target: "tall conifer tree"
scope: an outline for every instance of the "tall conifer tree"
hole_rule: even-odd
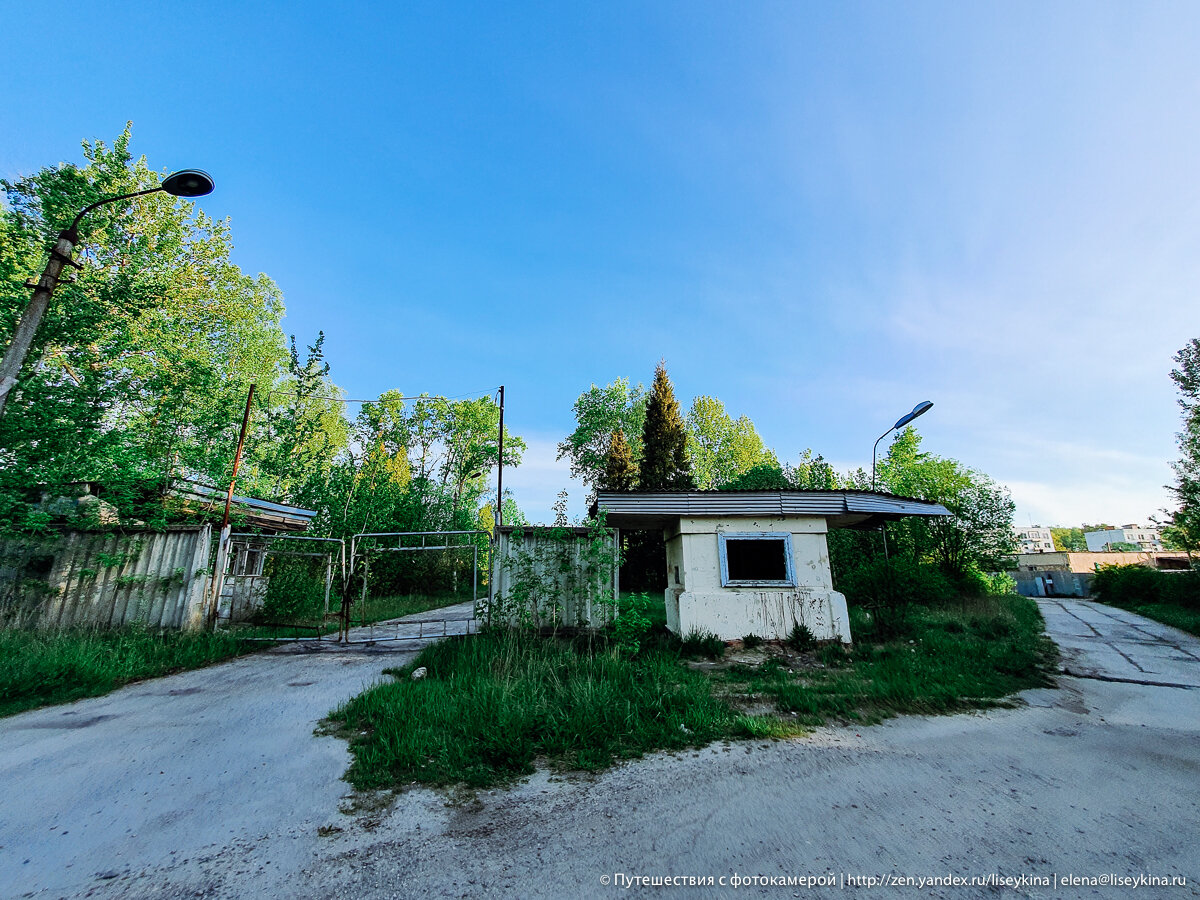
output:
[[[665,361],[660,360],[648,400],[642,440],[643,449],[639,472],[638,487],[642,490],[690,489],[694,487],[686,447],[686,432],[684,422],[665,367]]]
[[[638,478],[638,468],[635,462],[632,451],[622,428],[618,427],[611,435],[602,485],[602,489],[616,491],[630,491],[634,489]]]

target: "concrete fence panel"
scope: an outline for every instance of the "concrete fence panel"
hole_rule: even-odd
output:
[[[212,539],[211,526],[175,526],[163,532],[96,532],[68,531],[40,537],[0,539],[0,622],[11,627],[62,628],[74,626],[113,627],[134,623],[166,628],[199,627],[203,622],[203,606],[208,579]]]

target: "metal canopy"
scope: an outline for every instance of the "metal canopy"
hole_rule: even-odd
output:
[[[941,504],[879,492],[861,491],[688,491],[666,492],[618,492],[600,491],[592,510],[606,512],[606,524],[620,529],[651,530],[668,526],[681,517],[723,517],[806,516],[826,518],[830,528],[871,528],[883,521],[895,520],[907,516],[950,516],[950,511]]]

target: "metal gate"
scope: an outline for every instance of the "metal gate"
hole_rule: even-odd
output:
[[[217,617],[230,623],[252,621],[265,627],[311,630],[319,635],[328,628],[331,620],[336,624],[339,613],[330,610],[335,588],[344,585],[346,576],[345,544],[341,539],[286,535],[262,535],[239,533],[231,534],[217,590]]]
[[[490,535],[483,530],[361,533],[351,538],[349,564],[350,585],[356,589],[357,599],[349,611],[350,642],[398,641],[474,633],[479,629],[475,609],[480,600],[480,574],[489,572]],[[472,603],[469,612],[462,610],[466,599]],[[409,613],[402,612],[410,605],[414,607]],[[412,562],[425,556],[423,563]]]

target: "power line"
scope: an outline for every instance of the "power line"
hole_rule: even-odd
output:
[[[387,398],[391,400],[453,400],[491,396],[495,394],[497,390],[492,388],[489,392],[483,390],[455,395],[400,395]],[[327,400],[345,403],[377,403],[382,401],[382,394],[378,397],[367,399],[356,399],[325,395],[306,394],[304,399],[312,399]],[[265,399],[276,395],[289,397],[296,396],[296,391],[260,391],[257,396]]]

